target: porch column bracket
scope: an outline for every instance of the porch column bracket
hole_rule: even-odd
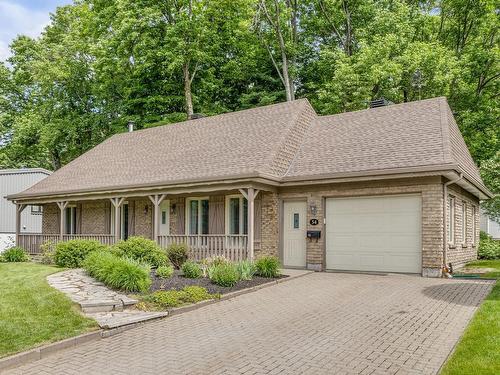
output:
[[[19,246],[20,244],[21,221],[21,215],[27,205],[25,204],[17,204],[16,202],[16,246]]]
[[[63,241],[64,232],[65,214],[65,210],[68,204],[68,201],[60,201],[56,202],[60,210],[60,241]]]
[[[251,188],[245,189],[239,189],[242,195],[247,199],[248,203],[248,211],[247,216],[248,220],[248,259],[253,262],[254,258],[254,228],[255,206],[254,201],[260,190],[249,187]]]
[[[115,242],[118,242],[121,236],[120,219],[120,208],[123,203],[125,199],[124,197],[113,197],[115,198],[110,198],[111,203],[114,207],[114,211],[115,213],[114,217],[115,221],[114,226],[114,232]]]
[[[157,195],[152,195],[148,196],[153,205],[153,237],[154,241],[158,243],[159,241],[159,207],[162,202],[166,197],[166,194],[155,194]]]

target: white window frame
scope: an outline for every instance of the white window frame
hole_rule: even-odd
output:
[[[245,218],[243,206],[243,202],[247,199],[243,195],[239,194],[234,194],[232,195],[226,195],[225,200],[225,231],[226,235],[245,235],[249,234],[244,232],[244,222]],[[235,234],[230,234],[230,200],[235,198],[239,198],[239,233]],[[247,232],[248,232],[248,222],[247,224]],[[248,205],[247,208],[248,210]]]
[[[122,239],[126,238],[125,237],[125,220],[124,209],[127,205],[128,215],[130,215],[130,210],[129,203],[128,201],[124,201],[121,206],[120,209],[120,234]],[[130,228],[128,228],[128,236],[130,233]]]
[[[477,209],[475,205],[472,205],[472,211],[471,209],[472,216],[471,220],[472,232],[472,237],[471,242],[473,246],[476,244],[476,217]]]
[[[468,224],[467,215],[467,202],[463,201],[462,202],[462,245],[465,245],[467,242],[467,222]]]
[[[39,215],[43,214],[43,205],[31,205],[31,214],[34,215]]]
[[[202,219],[201,201],[205,200],[209,201],[209,197],[188,197],[190,198],[186,198],[185,211],[185,231],[186,235],[207,235],[201,233],[202,231]],[[199,201],[198,206],[198,233],[196,234],[192,234],[190,228],[190,214],[191,216],[190,203],[192,201]]]
[[[449,207],[448,212],[448,244],[453,245],[455,241],[455,219],[456,221],[455,214],[455,198],[449,195],[448,199],[448,203]]]
[[[75,235],[76,233],[76,205],[67,205],[67,206],[64,210],[65,217],[64,218],[64,234],[71,235]],[[70,213],[70,228],[71,226],[69,233],[68,232],[67,224],[68,212]]]

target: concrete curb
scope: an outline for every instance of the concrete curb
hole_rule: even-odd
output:
[[[218,299],[204,301],[194,304],[176,308],[169,310],[165,316],[151,319],[146,321],[138,322],[110,329],[101,329],[74,337],[41,346],[33,349],[0,359],[0,372],[9,369],[37,361],[63,350],[81,345],[89,342],[107,338],[126,331],[157,320],[195,310],[208,305],[231,299],[238,296],[254,292],[258,290],[302,277],[315,272],[313,271],[305,271],[299,274],[276,280],[249,288],[233,292],[223,295]]]
[[[1,359],[0,360],[0,371],[10,368],[37,361],[59,351],[92,341],[98,340],[102,338],[102,329],[60,341],[44,345],[40,347],[24,352],[20,353]]]

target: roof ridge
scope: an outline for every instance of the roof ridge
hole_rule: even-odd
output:
[[[448,105],[445,97],[441,97],[439,104],[440,118],[441,132],[443,148],[443,158],[444,162],[453,162],[452,147],[450,138],[450,134],[448,114],[446,108],[444,107]]]
[[[292,101],[287,101],[260,106],[233,111],[216,114],[198,118],[194,119],[187,119],[183,121],[174,122],[141,129],[137,129],[132,132],[125,131],[125,132],[113,134],[111,137],[132,135],[136,133],[142,133],[165,127],[179,126],[189,124],[195,124],[204,121],[208,119],[216,119],[225,116],[229,116],[241,114],[243,112],[251,112],[265,109],[269,109],[274,107],[288,105],[291,103],[300,103],[305,102],[309,103],[308,98],[300,98]]]
[[[318,115],[307,99],[301,103],[301,107],[298,111],[292,125],[281,139],[276,148],[276,152],[274,152],[267,169],[270,173],[277,176],[284,176],[290,168],[303,142],[305,134],[312,121],[306,118],[303,123],[302,119],[309,114],[316,116]]]
[[[389,110],[394,108],[399,107],[410,105],[420,104],[425,102],[434,101],[440,101],[444,99],[446,102],[446,97],[442,96],[438,96],[440,97],[436,97],[419,100],[415,100],[407,102],[399,103],[394,103],[389,105],[373,108],[366,108],[353,111],[342,112],[328,115],[319,115],[318,118],[321,119],[327,119],[333,117],[342,116],[347,115],[358,114],[362,112],[376,112]]]

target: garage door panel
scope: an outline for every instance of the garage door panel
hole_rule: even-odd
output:
[[[333,199],[327,199],[326,206],[326,263],[328,269],[374,271],[399,272],[421,272],[421,196],[385,196]]]

